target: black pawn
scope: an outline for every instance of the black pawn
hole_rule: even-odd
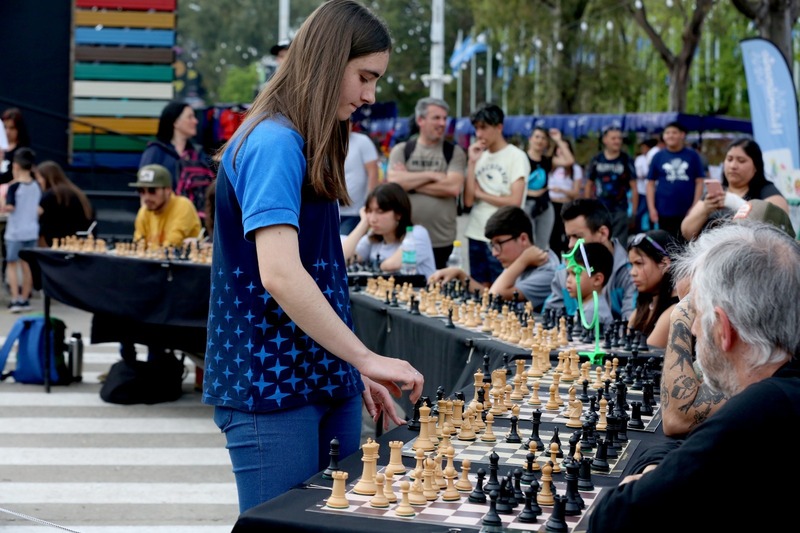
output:
[[[448,320],[445,326],[447,328],[451,329],[455,328],[455,324],[454,324],[452,316],[453,316],[453,308],[448,309]]]
[[[497,511],[497,503],[499,495],[498,490],[493,490],[489,493],[490,505],[489,510],[486,514],[482,520],[482,524],[486,526],[502,526],[502,521]]]
[[[322,475],[323,479],[332,480],[333,478],[333,472],[340,470],[338,462],[340,451],[340,444],[337,438],[333,438],[330,443],[330,449],[329,453],[330,457],[330,462],[328,467],[324,471]]]
[[[486,503],[487,498],[485,493],[483,489],[483,485],[486,474],[486,472],[483,468],[479,468],[477,472],[477,479],[475,487],[468,497],[469,502],[474,503]]]
[[[497,491],[499,495],[495,507],[496,512],[500,514],[511,514],[513,507],[509,501],[509,490],[513,496],[513,488],[509,488],[507,478],[504,477],[501,482],[499,491]]]
[[[535,454],[529,451],[526,455],[526,461],[521,480],[521,483],[527,485],[531,484],[534,479],[535,481],[535,474],[533,470],[533,463],[535,460]]]
[[[514,484],[513,488],[514,492],[514,497],[517,502],[520,503],[524,501],[524,495],[521,488],[521,481],[523,473],[521,468],[517,468],[514,472]]]
[[[565,520],[565,514],[566,496],[555,495],[554,498],[554,502],[553,511],[546,523],[546,531],[557,532],[568,532],[568,526]]]
[[[534,511],[533,504],[535,501],[536,494],[533,488],[529,486],[524,493],[525,501],[524,508],[518,516],[517,519],[523,523],[532,523],[537,521],[537,517],[542,511],[540,506],[538,514]]]
[[[500,483],[498,478],[499,460],[499,455],[493,451],[489,458],[490,463],[489,472],[489,478],[484,487],[485,492],[500,491]]]
[[[627,424],[628,429],[640,430],[644,429],[644,424],[642,420],[642,416],[641,412],[642,402],[635,401],[631,404],[632,406],[631,417]]]
[[[518,444],[522,442],[521,438],[518,432],[518,420],[517,416],[513,415],[510,418],[511,429],[509,433],[506,437],[506,443]]]

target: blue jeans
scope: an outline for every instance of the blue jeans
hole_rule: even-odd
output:
[[[214,421],[225,435],[237,486],[240,512],[280,495],[326,468],[330,462],[330,441],[336,437],[340,444],[340,459],[358,451],[362,422],[362,398],[358,395],[336,402],[310,405],[265,413],[249,413],[216,405],[214,412]]]

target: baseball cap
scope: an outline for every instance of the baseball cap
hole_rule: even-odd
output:
[[[168,169],[161,165],[153,164],[144,166],[137,171],[137,182],[127,184],[131,187],[139,188],[148,187],[172,187],[172,178]]]
[[[734,220],[748,219],[768,223],[779,228],[788,234],[791,238],[796,238],[796,234],[789,216],[784,210],[771,203],[764,200],[755,199],[749,201],[742,205],[733,217]]]
[[[271,47],[270,52],[272,56],[277,56],[280,51],[290,48],[289,47],[292,41],[288,40],[282,40],[278,42],[278,43]]]

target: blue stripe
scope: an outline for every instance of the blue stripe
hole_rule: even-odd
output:
[[[106,28],[98,30],[93,28],[80,27],[76,29],[75,39],[75,43],[81,45],[103,44],[108,45],[120,45],[166,47],[172,47],[175,43],[175,30],[137,29],[122,29]]]
[[[142,154],[138,152],[131,153],[117,152],[73,152],[73,167],[82,167],[101,166],[115,168],[124,168],[128,169],[137,168]]]

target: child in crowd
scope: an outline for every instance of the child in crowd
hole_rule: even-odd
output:
[[[568,267],[566,286],[569,295],[574,298],[578,298],[578,293],[580,288],[580,299],[583,309],[583,317],[587,323],[591,323],[595,314],[595,306],[593,292],[598,294],[596,311],[601,325],[611,323],[613,318],[606,299],[601,297],[604,288],[612,272],[614,258],[610,251],[602,243],[581,243],[574,256],[576,263],[584,268],[580,269]],[[576,270],[581,270],[579,284],[576,275]],[[579,315],[576,320],[576,325],[580,319]]]
[[[13,314],[31,309],[29,300],[32,292],[32,276],[29,264],[19,258],[19,251],[36,246],[39,234],[38,209],[42,194],[41,190],[33,175],[35,153],[30,148],[20,148],[14,155],[12,166],[13,179],[9,186],[2,209],[8,216],[4,237],[6,245],[7,277],[11,300],[8,308]]]
[[[632,238],[628,248],[629,259],[631,266],[631,276],[638,293],[636,307],[629,320],[629,327],[641,332],[647,339],[648,345],[665,348],[667,343],[671,311],[679,301],[670,272],[671,254],[678,252],[679,245],[676,239],[664,230],[652,230],[645,233],[639,233]]]

